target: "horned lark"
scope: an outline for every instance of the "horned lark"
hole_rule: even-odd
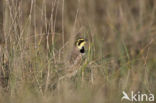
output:
[[[71,54],[70,59],[70,63],[67,67],[66,75],[60,78],[61,79],[66,78],[64,77],[69,77],[69,78],[75,75],[76,75],[77,71],[81,68],[81,64],[83,63],[85,57],[85,53],[86,53],[85,47],[87,40],[86,40],[82,38],[78,39],[77,39],[75,43],[75,45]]]

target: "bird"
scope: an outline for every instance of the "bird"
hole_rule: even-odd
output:
[[[85,59],[85,57],[86,51],[85,46],[87,42],[87,40],[83,38],[80,38],[76,40],[75,43],[74,47],[71,53],[69,63],[67,67],[65,75],[59,78],[59,80],[61,80],[67,77],[68,78],[70,78],[76,75],[78,71],[81,67],[82,64]]]
[[[85,46],[87,42],[87,40],[83,38],[80,38],[76,40],[75,44],[70,57],[70,63],[72,63],[72,64],[76,64],[78,61],[77,61],[78,59],[82,59],[82,57],[84,57],[86,53],[86,49],[85,49]],[[79,61],[80,61],[80,60]]]

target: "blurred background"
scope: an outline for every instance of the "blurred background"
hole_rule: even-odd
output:
[[[150,93],[156,94],[156,53],[156,40],[156,1],[154,0],[0,0],[0,103],[13,103],[11,102],[19,103],[49,103],[53,102],[58,103],[106,103],[121,102],[122,91],[129,93],[132,91],[136,92],[140,91],[140,92],[149,94]],[[61,72],[65,70],[67,59],[70,54],[77,36],[80,36],[88,39],[88,48],[87,63],[83,63],[78,67],[73,68],[79,68],[78,73],[71,78],[60,80],[58,79],[66,74]],[[125,100],[124,102],[129,102]]]

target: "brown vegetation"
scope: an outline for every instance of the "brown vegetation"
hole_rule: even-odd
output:
[[[0,0],[0,103],[37,103],[84,103],[119,103],[121,100],[123,90],[128,92],[132,91],[140,91],[144,93],[152,93],[156,94],[156,53],[156,41],[155,43],[156,35],[156,0]],[[72,65],[68,64],[68,57],[71,53],[77,34],[82,36],[88,39],[88,45],[87,47],[88,51],[85,60],[79,65]],[[79,70],[69,78],[66,73],[65,69],[73,67]]]

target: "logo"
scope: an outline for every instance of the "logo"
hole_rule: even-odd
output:
[[[123,102],[124,99],[130,101],[139,101],[137,102],[146,101],[150,101],[148,102],[153,101],[154,101],[154,94],[149,93],[151,94],[143,94],[139,91],[136,93],[135,93],[132,91],[130,96],[128,96],[128,94],[124,91],[122,92],[123,96],[121,99]]]

